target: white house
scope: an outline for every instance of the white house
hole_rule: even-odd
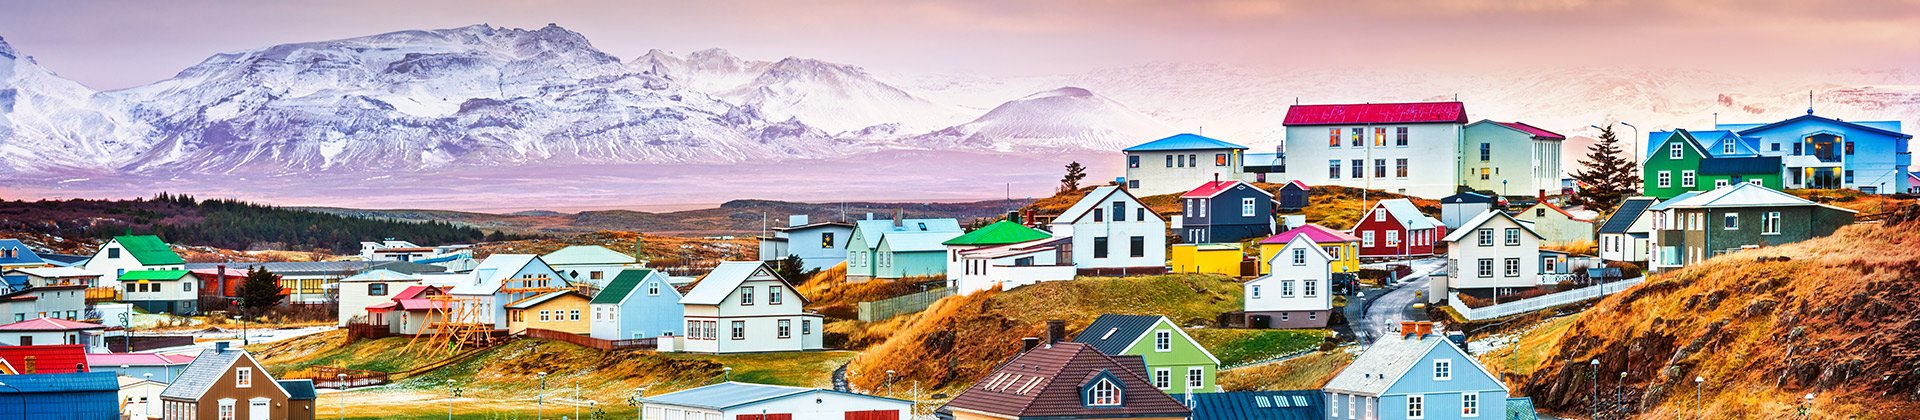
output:
[[[42,317],[0,326],[0,344],[24,346],[43,345],[83,345],[88,353],[103,353],[108,351],[104,339],[106,327],[102,325],[83,322]]]
[[[1143,204],[1127,190],[1118,186],[1110,185],[1096,188],[1052,221],[1051,232],[1055,237],[1071,237],[1072,261],[1081,274],[1095,275],[1157,274],[1165,272],[1167,259],[1167,221]]]
[[[54,286],[39,286],[0,295],[0,316],[6,316],[5,321],[17,322],[40,317],[44,317],[70,320],[89,319],[88,306],[85,300],[85,287],[77,285],[56,285]]]
[[[1462,102],[1428,102],[1422,103],[1324,104],[1290,106],[1283,122],[1286,130],[1287,176],[1311,185],[1336,185],[1381,190],[1428,198],[1443,197],[1454,193],[1464,174],[1464,125],[1468,122]]]
[[[159,394],[166,388],[168,384],[146,379],[124,376],[117,376],[119,384],[119,395],[122,418],[134,420],[157,419],[162,417],[161,403],[159,405]]]
[[[607,287],[594,296],[590,303],[590,337],[608,340],[633,339],[653,337],[664,335],[683,336],[684,311],[680,301],[682,296],[664,273],[650,269],[629,269],[621,272],[610,281]]]
[[[1502,196],[1525,195],[1540,191],[1559,189],[1561,174],[1561,145],[1566,137],[1522,122],[1497,122],[1489,120],[1481,120],[1463,127],[1465,147],[1463,184],[1475,190],[1492,191]]]
[[[1567,210],[1555,205],[1542,194],[1539,199],[1538,203],[1514,215],[1515,218],[1533,224],[1533,229],[1543,237],[1546,242],[1561,244],[1595,240],[1593,221],[1598,216],[1593,212],[1585,210]]]
[[[887,420],[914,418],[911,402],[883,397],[830,390],[732,382],[725,382],[656,396],[642,397],[640,401],[644,418],[653,419],[693,420],[742,419],[768,420],[779,419],[810,419]]]
[[[540,258],[556,271],[566,276],[568,282],[574,284],[587,284],[596,290],[604,288],[607,282],[624,269],[636,265],[638,260],[635,256],[614,251],[605,247],[589,245],[582,246],[577,245],[566,247],[544,255]]]
[[[1306,235],[1296,235],[1268,261],[1271,272],[1243,284],[1243,309],[1249,326],[1256,328],[1322,328],[1327,325],[1333,304],[1332,289],[1331,255]]]
[[[185,261],[157,236],[149,235],[127,235],[116,237],[106,243],[91,257],[87,261],[83,268],[87,270],[101,275],[100,282],[96,287],[119,287],[119,275],[129,271],[148,270],[185,270]]]
[[[417,275],[407,274],[385,269],[377,269],[342,279],[338,283],[338,326],[344,326],[353,318],[366,316],[366,307],[392,301],[394,295],[407,287],[421,284],[421,280]]]
[[[950,285],[960,294],[968,294],[997,287],[1006,290],[1047,281],[1064,281],[1073,279],[1077,271],[1068,245],[1073,239],[1064,237],[1053,237],[1011,244],[992,246],[956,251],[958,262],[953,264],[948,273]]]
[[[1652,249],[1651,240],[1654,212],[1650,209],[1660,201],[1652,197],[1630,197],[1622,202],[1612,215],[1604,221],[1598,231],[1598,240],[1597,245],[1600,258],[1605,261],[1619,261],[1643,263],[1648,260]]]
[[[1148,195],[1186,192],[1202,182],[1224,179],[1235,180],[1243,178],[1245,164],[1243,155],[1247,147],[1195,134],[1183,133],[1123,149],[1126,161],[1125,181],[1129,189]]]
[[[1490,210],[1474,218],[1446,236],[1443,240],[1447,245],[1448,271],[1446,282],[1449,289],[1484,298],[1538,286],[1541,243],[1544,239],[1529,225],[1501,211]]]
[[[550,290],[570,287],[563,277],[536,255],[526,254],[495,254],[488,257],[470,273],[457,277],[448,294],[460,299],[477,300],[479,316],[474,322],[493,323],[496,329],[507,329],[506,305]],[[438,283],[423,279],[423,283],[430,284]],[[468,308],[454,308],[456,312]]]
[[[819,350],[823,348],[823,319],[821,315],[803,311],[807,300],[789,283],[770,270],[763,262],[722,262],[679,300],[684,308],[685,336],[660,340],[661,350],[712,353],[732,353]]]

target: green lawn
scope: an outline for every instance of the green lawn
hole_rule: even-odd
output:
[[[1327,334],[1325,330],[1271,330],[1203,328],[1185,331],[1219,359],[1223,367],[1264,360],[1303,350],[1315,348],[1324,340]]]

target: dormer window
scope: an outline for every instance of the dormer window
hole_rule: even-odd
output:
[[[1727,154],[1731,154],[1736,153],[1736,148],[1735,143],[1731,141],[1727,141],[1724,145],[1723,153]]]
[[[1682,145],[1678,143],[1670,145],[1670,159],[1683,159],[1683,152]]]
[[[1103,377],[1093,385],[1088,391],[1087,402],[1087,406],[1104,407],[1121,406],[1121,396],[1119,387],[1110,380]]]

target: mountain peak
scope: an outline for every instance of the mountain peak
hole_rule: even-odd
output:
[[[18,57],[17,51],[13,49],[11,45],[5,41],[4,37],[0,37],[0,57],[9,58],[9,59]]]
[[[1095,96],[1090,90],[1083,88],[1070,86],[1066,86],[1051,90],[1039,92],[1021,98],[1021,100],[1028,100],[1058,97],[1091,97]]]

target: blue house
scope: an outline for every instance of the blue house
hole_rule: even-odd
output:
[[[15,268],[24,268],[41,267],[49,264],[45,261],[32,250],[16,239],[0,239],[0,271]]]
[[[1432,420],[1497,417],[1506,412],[1509,389],[1473,358],[1442,335],[1432,331],[1432,322],[1409,322],[1403,323],[1401,335],[1378,340],[1324,387],[1328,419]]]
[[[683,336],[682,320],[684,315],[684,308],[679,302],[682,296],[670,283],[666,275],[651,269],[627,269],[620,272],[589,303],[591,315],[590,337],[608,340],[616,340],[646,338],[666,335]]]
[[[1272,194],[1239,180],[1209,181],[1178,197],[1183,207],[1180,228],[1176,230],[1184,243],[1235,243],[1251,238],[1264,238],[1273,234],[1274,212]]]
[[[1304,182],[1297,180],[1292,180],[1286,184],[1279,190],[1278,197],[1278,206],[1281,210],[1294,211],[1303,209],[1310,204],[1310,197],[1311,189]]]
[[[1325,418],[1324,394],[1314,390],[1286,390],[1282,391],[1243,391],[1193,394],[1189,396],[1179,396],[1175,398],[1187,398],[1192,411],[1189,420],[1319,420]]]
[[[847,244],[847,280],[856,282],[874,279],[894,279],[906,277],[942,275],[946,273],[947,251],[943,242],[965,234],[956,219],[906,219],[897,211],[893,220],[861,220],[856,222]]]
[[[1810,108],[1806,115],[1767,124],[1717,124],[1714,130],[1691,131],[1710,155],[1716,157],[1779,157],[1784,171],[1784,188],[1848,188],[1870,193],[1889,194],[1905,191],[1911,187],[1906,171],[1912,161],[1908,142],[1913,136],[1902,132],[1900,121],[1846,121],[1814,115]],[[1648,157],[1658,152],[1655,148],[1672,133],[1664,131],[1648,132]]]
[[[7,386],[0,386],[0,420],[49,419],[119,419],[118,382],[114,374],[109,372],[77,372],[73,373],[4,375],[0,379]]]
[[[798,256],[803,263],[802,270],[823,270],[844,262],[847,256],[847,245],[854,227],[851,223],[833,221],[809,222],[809,215],[790,215],[788,226],[771,228],[768,236],[759,237],[759,261],[779,261],[791,256]]]

